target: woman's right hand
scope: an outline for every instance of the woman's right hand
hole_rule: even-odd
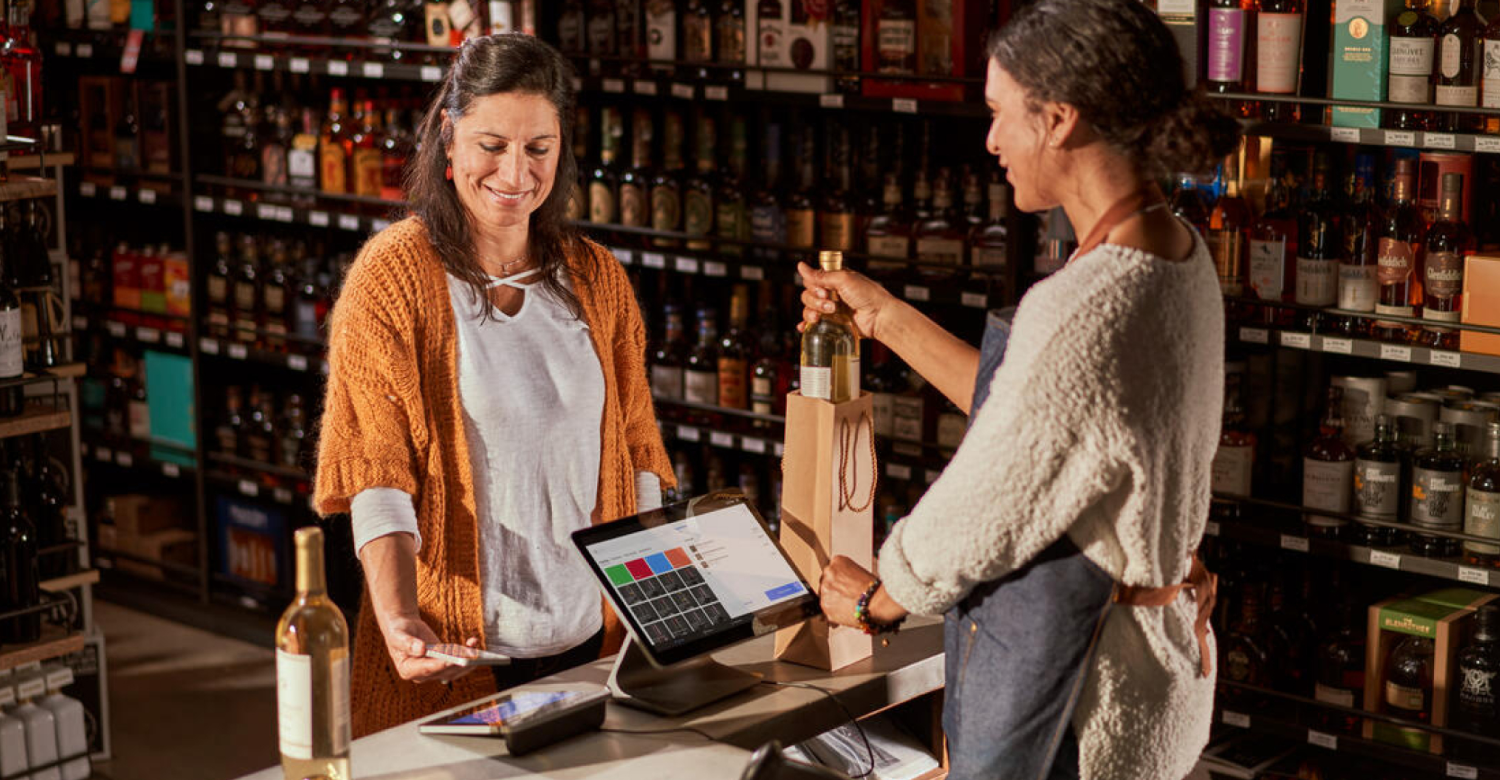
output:
[[[416,683],[450,682],[471,672],[475,667],[453,665],[441,660],[427,657],[425,647],[429,644],[437,644],[443,641],[419,618],[390,618],[380,623],[389,654],[401,679]],[[478,637],[470,637],[464,644],[470,647],[477,647],[479,643]]]
[[[836,292],[838,296],[851,310],[858,337],[881,340],[879,324],[882,313],[889,310],[889,304],[896,300],[885,288],[859,273],[847,270],[832,272],[824,271],[799,262],[797,268],[806,285],[801,297],[804,309],[798,328],[799,332],[818,320],[820,316],[833,311],[833,304],[829,298],[829,290]]]

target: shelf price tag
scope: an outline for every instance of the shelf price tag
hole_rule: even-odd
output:
[[[209,196],[200,196],[194,197],[194,207],[196,211],[211,213],[214,209],[214,199]]]
[[[1372,550],[1370,554],[1370,563],[1373,565],[1399,570],[1401,565],[1401,555],[1384,551]]]
[[[677,430],[677,438],[684,441],[697,442],[701,440],[701,436],[698,428],[686,426],[679,426]]]
[[[251,497],[258,497],[260,492],[260,488],[258,484],[249,480],[240,480],[238,483],[238,489],[241,494]]]
[[[886,469],[886,473],[888,477],[900,480],[910,480],[912,475],[910,467],[904,464],[892,463],[888,463]]]
[[[1457,570],[1457,579],[1462,582],[1487,586],[1491,583],[1488,571],[1480,569],[1460,566]]]
[[[1411,131],[1403,131],[1387,130],[1384,134],[1384,144],[1390,146],[1415,147],[1416,143],[1415,133]]]
[[[256,205],[256,218],[265,221],[271,221],[275,219],[276,213],[275,205],[262,203]]]
[[[75,315],[72,319],[72,326],[74,330],[80,331],[87,330],[88,326],[88,322],[87,318],[80,315]]]
[[[232,216],[241,216],[244,210],[242,202],[237,200],[224,200],[222,209],[225,214]]]
[[[347,61],[339,60],[329,60],[327,64],[327,71],[330,76],[347,76],[349,71],[349,65]]]
[[[41,677],[33,677],[19,684],[16,688],[17,695],[23,700],[34,699],[38,698],[46,694],[46,683]]]
[[[385,74],[383,64],[376,62],[365,62],[362,67],[362,73],[365,78],[376,79],[384,78]]]
[[[1302,333],[1284,333],[1281,334],[1281,343],[1284,347],[1303,349],[1311,349],[1311,335]]]
[[[56,43],[55,48],[55,55],[63,57],[68,57],[72,55],[72,45],[68,42],[61,41]]]
[[[320,211],[311,211],[308,215],[308,221],[310,225],[317,227],[327,227],[330,223],[330,216],[328,212]]]
[[[1407,362],[1412,361],[1412,352],[1410,347],[1391,345],[1381,345],[1380,354],[1380,359]]]
[[[176,478],[180,476],[181,472],[180,467],[174,463],[161,463],[162,474],[170,478]]]
[[[1333,127],[1330,132],[1331,140],[1335,142],[1356,143],[1360,142],[1360,133],[1358,128],[1338,127]]]
[[[420,77],[422,81],[429,82],[438,82],[442,80],[443,76],[443,71],[441,67],[428,65],[420,67]]]
[[[915,114],[918,113],[918,100],[909,98],[895,98],[892,102],[892,110],[897,113]]]
[[[1330,353],[1349,355],[1353,354],[1353,344],[1352,340],[1339,338],[1325,338],[1323,340],[1323,351]]]
[[[764,269],[758,266],[745,266],[740,269],[741,273],[741,278],[751,281],[759,281],[764,279]]]
[[[1296,551],[1305,553],[1309,551],[1309,541],[1307,537],[1285,534],[1280,535],[1280,546],[1284,549]]]
[[[642,265],[648,268],[660,270],[665,270],[666,266],[666,256],[660,253],[647,252],[642,254]]]
[[[1265,329],[1241,327],[1240,332],[1240,340],[1248,343],[1269,344],[1269,331]]]
[[[294,57],[289,60],[289,70],[294,73],[301,73],[303,74],[310,73],[311,67],[310,59],[298,57]]]
[[[288,368],[298,371],[306,371],[308,368],[308,361],[306,356],[293,354],[287,356],[287,364]]]
[[[110,448],[100,447],[96,449],[95,454],[96,460],[107,463],[113,460],[114,453]]]
[[[1336,751],[1338,748],[1338,741],[1336,736],[1310,729],[1308,732],[1308,743],[1317,746]]]
[[[165,342],[168,347],[177,348],[183,348],[185,344],[185,339],[184,334],[177,332],[168,332],[165,337]]]
[[[161,342],[161,332],[155,328],[141,327],[136,330],[136,339],[147,344],[156,344]]]
[[[134,466],[133,456],[130,452],[116,452],[115,459],[116,464],[124,468],[130,468]]]
[[[106,329],[110,336],[114,338],[124,338],[127,331],[126,326],[121,322],[111,321],[106,324]]]
[[[1500,138],[1479,136],[1475,138],[1475,151],[1482,153],[1500,153]]]
[[[602,80],[602,91],[609,93],[625,93],[625,84],[622,79],[614,78],[607,78]]]
[[[961,304],[966,307],[982,309],[986,308],[988,303],[987,296],[981,293],[966,293],[961,294]]]
[[[138,192],[138,199],[141,204],[152,205],[157,202],[157,194],[155,190],[147,189],[143,189]]]
[[[765,440],[746,437],[741,440],[741,447],[746,452],[757,454],[764,454],[766,451],[766,444]]]
[[[822,108],[829,109],[841,109],[845,107],[844,95],[840,94],[824,94],[820,96],[819,104]]]
[[[1429,359],[1431,364],[1437,366],[1442,366],[1454,368],[1461,368],[1462,362],[1462,358],[1461,353],[1448,351],[1433,350],[1430,353]]]
[[[677,257],[675,260],[675,270],[681,273],[696,274],[699,270],[699,264],[697,260],[693,258],[683,257]]]
[[[56,690],[71,685],[74,681],[74,676],[71,668],[64,666],[53,670],[46,674],[46,685],[51,689]]]
[[[236,54],[231,52],[220,52],[217,56],[217,61],[220,68],[236,68],[238,65],[238,59]]]
[[[227,350],[227,354],[229,358],[237,360],[245,360],[248,356],[248,350],[246,346],[242,344],[230,344]]]
[[[721,432],[712,432],[710,435],[710,442],[713,446],[730,449],[734,448],[734,435]]]
[[[618,260],[624,265],[632,265],[635,261],[634,250],[619,248],[612,250]]]
[[[656,96],[658,93],[658,88],[655,82],[647,80],[636,80],[633,85],[635,94],[650,96]]]
[[[254,62],[254,67],[256,70],[267,71],[273,70],[275,66],[274,56],[266,54],[255,55]]]
[[[92,182],[80,182],[79,189],[80,196],[89,197],[93,197],[96,195],[97,189],[96,185]]]
[[[692,100],[695,96],[695,90],[692,85],[680,83],[674,83],[671,87],[671,95],[676,98],[688,100]]]
[[[200,340],[200,350],[206,354],[217,355],[220,353],[220,346],[218,341],[208,338],[204,338]]]
[[[273,492],[274,501],[284,504],[289,505],[293,502],[294,495],[292,491],[286,488],[276,488]]]
[[[359,231],[359,220],[358,216],[349,214],[340,214],[338,217],[338,225],[340,229],[351,231]]]
[[[109,196],[111,200],[120,201],[125,201],[128,196],[128,191],[126,187],[119,185],[110,187]]]
[[[204,52],[198,49],[187,49],[184,54],[186,64],[195,66],[204,64],[205,61]]]
[[[785,451],[783,442],[774,442],[773,452],[776,457],[783,457]]]
[[[1455,136],[1451,134],[1439,133],[1424,133],[1423,139],[1425,147],[1436,149],[1454,149],[1456,144]]]
[[[914,301],[925,302],[930,300],[930,291],[925,287],[913,285],[906,285],[904,288],[904,297]]]
[[[1224,724],[1240,728],[1250,728],[1250,717],[1246,714],[1225,710],[1222,714],[1222,721]]]
[[[706,276],[722,278],[728,276],[728,268],[724,263],[712,261],[705,261],[703,265],[703,272]]]
[[[1448,762],[1446,764],[1446,776],[1452,778],[1460,778],[1464,780],[1477,780],[1478,776],[1478,771],[1476,767]]]
[[[705,99],[712,101],[727,101],[728,97],[728,88],[721,85],[718,86],[710,85],[705,87]]]
[[[78,43],[75,49],[76,55],[81,58],[91,58],[94,53],[94,49],[92,43]]]
[[[1204,535],[1216,536],[1220,536],[1220,524],[1216,521],[1207,521],[1205,527]]]

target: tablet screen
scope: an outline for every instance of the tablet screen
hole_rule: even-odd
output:
[[[747,503],[739,501],[694,513],[682,504],[578,532],[575,539],[619,611],[623,611],[637,636],[659,663],[672,663],[799,620],[811,612],[818,601]]]
[[[558,691],[556,692],[522,692],[509,695],[497,701],[489,702],[459,713],[445,720],[445,724],[452,725],[497,726],[513,721],[518,717],[535,711],[541,708],[581,696],[577,691]]]

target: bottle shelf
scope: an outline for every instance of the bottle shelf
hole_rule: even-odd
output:
[[[1323,125],[1251,122],[1245,125],[1243,130],[1246,135],[1306,142],[1328,142],[1477,153],[1500,153],[1500,135],[1493,135],[1370,128],[1332,127]]]
[[[737,105],[763,103],[798,109],[821,109],[893,114],[985,119],[989,117],[988,108],[974,100],[952,101],[896,97],[873,97],[835,92],[825,93],[790,92],[752,88],[742,83],[726,83],[663,74],[636,77],[593,75],[575,77],[575,86],[580,93],[674,99],[698,103],[733,103]],[[740,67],[752,82],[758,75],[782,70]],[[917,83],[933,82],[925,77],[907,77],[901,80]],[[821,75],[815,71],[796,71],[805,75]]]
[[[13,152],[7,160],[7,164],[11,170],[36,170],[55,167],[71,167],[77,164],[77,155],[72,152],[45,152],[40,154],[24,151],[18,154]]]
[[[238,50],[199,48],[189,48],[183,53],[187,66],[227,69],[249,68],[259,71],[282,71],[300,74],[312,74],[355,79],[436,83],[444,78],[445,69],[442,65],[398,63],[376,60],[352,61],[340,58],[316,57],[246,49]],[[422,46],[422,50],[443,51],[446,55],[454,50]],[[294,43],[298,38],[275,39],[279,43]],[[387,46],[387,48],[410,49],[410,45]]]
[[[99,582],[100,574],[97,569],[89,569],[73,574],[40,582],[39,587],[43,592],[55,593],[86,585],[91,585]]]
[[[20,645],[8,645],[0,648],[0,671],[31,663],[50,660],[81,650],[86,642],[83,632],[72,632],[52,627],[44,627],[42,638],[36,642]]]
[[[56,179],[25,176],[17,176],[0,183],[0,203],[6,203],[23,200],[40,198],[53,197],[58,193],[58,185]]]
[[[50,51],[54,57],[101,63],[112,63],[118,70],[133,32],[116,29],[98,30],[82,28],[64,28],[38,31],[42,40],[51,40]],[[140,31],[142,42],[137,62],[158,65],[169,65],[175,62],[173,51],[174,36],[170,32]]]
[[[708,426],[668,421],[659,421],[659,426],[665,439],[691,443],[703,443],[718,448],[774,457],[783,457],[785,447],[781,441],[764,437],[714,430]]]
[[[138,181],[127,184],[118,183],[104,184],[93,181],[79,181],[76,191],[80,197],[103,200],[118,203],[134,203],[146,206],[181,206],[181,197],[176,187],[167,190],[157,187],[144,186]],[[141,174],[141,178],[149,178],[149,175]]]
[[[60,408],[50,403],[28,402],[26,410],[19,416],[8,418],[0,418],[0,440],[67,428],[72,424],[72,416],[66,408]]]
[[[1239,326],[1234,333],[1235,339],[1241,343],[1277,346],[1310,351],[1377,359],[1397,363],[1433,366],[1500,375],[1500,356],[1432,349],[1426,347],[1356,338],[1282,330],[1259,326]]]
[[[95,327],[102,327],[105,334],[114,339],[133,341],[143,346],[159,349],[186,351],[188,347],[187,337],[184,331],[150,325],[127,324],[122,318],[158,319],[167,322],[186,323],[186,318],[163,314],[158,314],[125,309],[111,309],[109,314],[101,313],[93,315],[75,313],[72,318],[73,330],[79,333],[88,333]]]
[[[248,362],[279,367],[301,372],[317,372],[325,375],[329,373],[330,368],[328,363],[324,358],[296,352],[282,352],[259,349],[236,341],[206,337],[200,337],[199,348],[201,354],[216,356],[235,361]]]
[[[132,441],[107,443],[93,442],[83,442],[81,455],[84,460],[98,464],[111,465],[123,469],[156,471],[166,478],[175,479],[190,478],[194,467],[173,461],[161,459],[150,454],[151,445],[147,442]]]
[[[95,564],[100,571],[108,573],[102,575],[105,587],[112,589],[118,579],[146,583],[181,593],[196,595],[200,593],[201,572],[199,566],[176,563],[105,548],[96,548],[94,552]],[[162,577],[143,575],[138,570],[144,567],[149,567],[161,571]],[[135,565],[135,570],[120,568],[120,562]]]
[[[337,208],[309,208],[259,201],[248,201],[238,198],[206,194],[194,194],[193,199],[193,210],[198,213],[223,215],[268,223],[306,225],[311,227],[332,228],[358,233],[378,232],[390,226],[391,219],[348,213]],[[314,190],[287,190],[310,196],[327,197]],[[401,203],[381,201],[400,208]]]

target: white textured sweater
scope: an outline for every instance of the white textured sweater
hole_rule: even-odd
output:
[[[1119,582],[1137,587],[1181,583],[1204,530],[1210,503],[1210,467],[1218,442],[1222,408],[1224,317],[1215,269],[1200,238],[1190,259],[1178,263],[1117,245],[1102,245],[1032,288],[1018,307],[1005,359],[991,381],[991,394],[946,470],[908,517],[895,526],[880,555],[880,574],[891,597],[912,612],[938,615],[956,604],[978,584],[997,579],[1023,566],[1066,533],[1087,557]],[[1107,619],[1074,719],[1084,780],[1179,780],[1190,771],[1207,742],[1215,679],[1199,677],[1200,656],[1194,633],[1195,603],[1185,594],[1167,608],[1116,606]]]

